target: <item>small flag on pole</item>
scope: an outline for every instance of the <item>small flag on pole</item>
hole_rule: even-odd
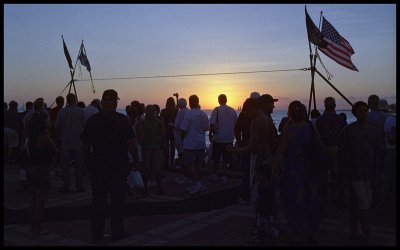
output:
[[[70,56],[69,52],[65,43],[63,36],[62,35],[63,45],[64,53],[68,62],[69,67],[72,71],[74,69],[72,65],[72,60]]]
[[[78,56],[79,62],[80,60],[81,65],[85,66],[89,72],[92,86],[92,90],[94,94],[95,93],[95,89],[93,83],[91,72],[91,67],[87,57],[85,48],[83,42],[83,40],[81,46],[80,51]]]
[[[321,32],[324,36],[323,40],[327,42],[326,46],[318,46],[318,49],[327,56],[339,64],[351,70],[358,71],[358,70],[351,60],[351,56],[355,53],[349,42],[337,32],[335,28],[323,17],[322,26],[322,30]]]
[[[91,71],[90,63],[89,63],[86,53],[83,42],[82,43],[81,48],[79,53],[78,58],[81,64],[82,65],[86,67],[89,72]]]

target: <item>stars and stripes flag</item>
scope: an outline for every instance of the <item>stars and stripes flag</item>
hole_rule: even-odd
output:
[[[68,62],[69,68],[72,70],[74,70],[74,68],[72,64],[72,60],[70,56],[69,52],[65,43],[63,36],[62,35],[63,45],[64,53]]]
[[[339,64],[351,70],[358,71],[358,70],[351,60],[351,56],[355,53],[349,42],[337,32],[337,30],[323,17],[321,34],[323,34],[323,40],[327,44],[322,44],[317,48],[327,56]]]

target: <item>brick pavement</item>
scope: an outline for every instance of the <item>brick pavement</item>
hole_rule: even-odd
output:
[[[4,246],[33,246],[37,245],[50,246],[142,246],[249,246],[248,240],[254,221],[254,209],[252,205],[241,205],[231,201],[224,204],[195,211],[183,209],[179,212],[167,211],[157,211],[147,214],[139,210],[127,216],[125,220],[126,228],[132,235],[124,240],[114,242],[109,239],[109,231],[105,231],[106,237],[102,242],[92,242],[90,236],[90,223],[88,218],[59,220],[48,220],[43,224],[51,233],[34,238],[29,234],[29,224],[28,220],[17,223],[4,223]],[[128,203],[134,207],[146,206],[163,208],[163,204],[180,204],[184,206],[201,205],[203,201],[207,202],[215,195],[212,201],[216,203],[220,200],[228,199],[229,194],[226,190],[236,190],[240,182],[239,178],[231,178],[230,184],[226,186],[219,184],[210,183],[205,179],[206,190],[196,197],[192,197],[185,192],[182,186],[171,183],[177,172],[166,172],[166,187],[167,194],[162,196],[151,193],[150,197],[128,196]],[[346,235],[348,231],[347,212],[342,209],[336,209],[331,205],[325,211],[319,231],[315,237],[320,246],[356,246],[360,243],[346,241]],[[374,245],[383,246],[396,246],[396,205],[395,200],[391,200],[382,212],[372,216],[372,241]],[[4,173],[4,195],[5,207],[11,210],[27,210],[27,199],[30,193],[14,193],[17,183],[16,172],[16,166],[6,165]],[[60,194],[56,191],[61,183],[59,178],[55,177],[53,181],[53,188],[50,193],[47,208],[69,207],[90,205],[90,189],[88,185],[85,193],[72,193],[65,195]],[[291,246],[290,243],[281,241],[279,237],[275,242],[266,242],[265,245]],[[280,228],[285,231],[284,214],[279,212]],[[191,199],[192,203],[184,203]],[[106,230],[110,229],[108,224]],[[235,177],[233,172],[231,177]]]

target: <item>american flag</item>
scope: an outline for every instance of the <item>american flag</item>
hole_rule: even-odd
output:
[[[346,39],[340,35],[332,25],[323,17],[322,26],[322,31],[321,31],[324,36],[323,40],[327,42],[326,46],[319,46],[318,49],[333,60],[339,64],[351,70],[358,71],[355,65],[352,63],[351,58],[352,54],[354,54],[354,50]]]

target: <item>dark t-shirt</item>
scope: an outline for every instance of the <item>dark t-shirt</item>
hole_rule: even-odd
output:
[[[167,139],[174,140],[173,128],[174,128],[173,126],[169,126],[170,123],[174,124],[178,109],[169,110],[167,109],[162,109],[160,115],[164,123],[166,130]]]
[[[250,132],[251,118],[243,112],[242,111],[239,115],[235,124],[234,130],[237,131],[239,131],[241,135],[241,142],[239,146],[244,147],[242,146],[246,146],[249,144],[250,136]]]
[[[315,125],[322,139],[326,146],[336,146],[337,144],[337,138],[339,134],[346,125],[345,121],[342,117],[335,113],[331,114],[325,113],[323,115],[318,118]]]
[[[340,157],[344,160],[344,175],[352,180],[371,180],[375,175],[377,168],[377,164],[379,156],[379,139],[378,134],[375,128],[369,124],[361,124],[357,121],[346,126],[342,131],[338,137],[338,141],[339,151],[341,155]]]
[[[17,127],[17,122],[19,114],[18,112],[14,112],[14,111],[7,110],[4,114],[4,127],[7,127],[12,129],[16,129]]]
[[[128,152],[127,141],[131,139],[135,139],[135,136],[132,127],[129,123],[127,116],[114,111],[101,111],[91,116],[87,121],[81,135],[81,139],[84,144],[90,144],[93,148],[92,158],[94,167],[99,166],[114,168],[125,168],[128,163]]]

